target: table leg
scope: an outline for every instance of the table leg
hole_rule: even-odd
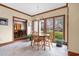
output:
[[[46,50],[45,45],[45,36],[44,39],[44,50]]]
[[[45,40],[44,43],[44,50],[46,50],[45,45]]]

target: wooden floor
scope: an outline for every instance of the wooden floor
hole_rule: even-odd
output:
[[[44,49],[40,48],[39,51],[36,47],[32,48],[31,46],[31,42],[29,40],[28,42],[24,41],[17,41],[19,42],[14,42],[16,43],[9,44],[5,46],[0,47],[0,56],[67,56],[68,54],[67,47],[68,46],[64,45],[61,47],[56,47],[56,45],[57,44],[53,43],[53,49],[51,46],[50,50],[47,46],[45,52]]]

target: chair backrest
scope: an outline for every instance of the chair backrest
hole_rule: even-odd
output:
[[[53,41],[53,32],[50,32],[49,37],[49,39]]]
[[[32,33],[32,40],[38,40],[38,34],[39,33],[36,32]]]

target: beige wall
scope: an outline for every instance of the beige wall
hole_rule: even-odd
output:
[[[14,37],[13,39],[13,16],[19,17],[22,18],[29,20],[31,19],[31,17],[20,13],[7,8],[0,6],[0,17],[7,18],[8,20],[8,26],[2,25],[0,25],[0,44],[3,43],[13,41]]]
[[[46,13],[42,14],[32,17],[34,19],[32,20],[37,19],[38,19],[50,17],[62,15],[65,15],[65,42],[67,42],[67,8],[63,8],[58,10],[57,10]]]
[[[79,4],[75,3],[77,4],[71,4],[67,5],[69,6],[69,44],[68,42],[69,48],[68,47],[69,51],[75,52],[78,53],[79,53]]]

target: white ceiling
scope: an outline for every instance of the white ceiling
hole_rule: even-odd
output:
[[[40,13],[53,9],[66,5],[65,3],[4,3],[4,5],[6,5],[15,9],[21,11],[30,15],[34,15]]]

